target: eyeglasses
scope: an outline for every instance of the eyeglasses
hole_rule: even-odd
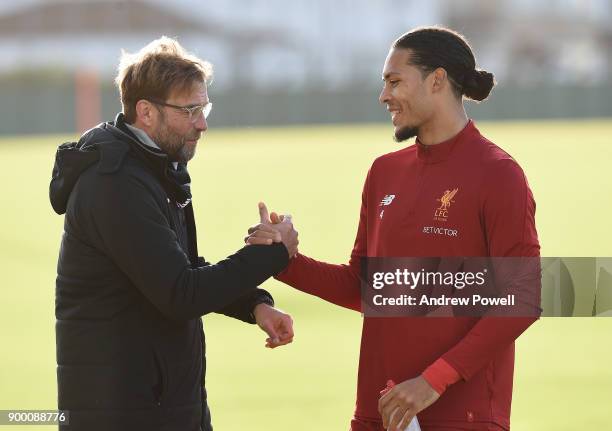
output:
[[[212,109],[212,102],[209,101],[208,103],[202,105],[188,106],[183,106],[175,105],[155,100],[147,99],[152,103],[159,105],[176,109],[181,111],[187,114],[191,123],[196,123],[200,117],[201,114],[203,114],[205,119],[207,119]]]

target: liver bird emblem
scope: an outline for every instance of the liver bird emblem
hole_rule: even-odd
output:
[[[453,199],[457,192],[458,192],[458,188],[456,188],[451,191],[452,190],[446,190],[443,195],[439,200],[441,203],[440,207],[438,209],[442,210],[446,210],[450,206],[453,201],[454,203]]]

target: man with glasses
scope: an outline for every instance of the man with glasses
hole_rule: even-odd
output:
[[[290,257],[297,253],[297,234],[289,221],[280,226],[274,242],[244,248],[214,265],[199,257],[187,162],[193,158],[199,138],[207,129],[207,118],[212,106],[206,90],[212,73],[211,65],[185,52],[176,41],[165,37],[152,42],[135,55],[123,54],[116,81],[120,92],[123,110],[113,122],[103,123],[85,133],[78,142],[59,146],[50,187],[51,204],[57,213],[66,215],[59,258],[56,288],[56,330],[59,409],[69,411],[69,423],[60,430],[212,430],[205,386],[205,345],[201,316],[214,311],[260,326],[267,334],[266,346],[272,348],[292,342],[293,333],[291,317],[275,308],[271,294],[256,287],[285,268]]]

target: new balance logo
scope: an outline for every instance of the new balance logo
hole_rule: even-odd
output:
[[[395,195],[393,194],[388,194],[390,195],[385,195],[385,196],[382,200],[379,206],[386,206],[390,205],[395,197]]]
[[[379,206],[381,207],[384,206],[389,206],[392,202],[394,200],[395,196],[394,194],[387,194],[389,195],[385,195],[381,202]],[[384,214],[384,209],[382,209],[379,215],[380,219],[382,219]]]

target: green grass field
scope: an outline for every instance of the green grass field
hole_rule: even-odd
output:
[[[356,231],[362,183],[374,157],[400,148],[391,139],[391,128],[381,125],[259,129],[212,130],[203,138],[191,167],[200,251],[209,260],[216,261],[240,247],[247,227],[257,221],[257,201],[264,200],[271,209],[291,213],[300,235],[302,253],[340,264],[348,259]],[[319,301],[271,280],[264,286],[273,292],[279,306],[294,315],[296,335],[294,344],[272,351],[264,348],[265,335],[254,327],[217,315],[205,316],[208,356],[208,386],[215,430],[346,430],[353,410],[361,323],[361,315]],[[56,407],[54,288],[55,268],[63,218],[52,213],[47,194],[55,147],[69,137],[43,137],[0,138],[2,209],[0,260],[2,272],[0,383],[0,409],[52,409]],[[612,241],[609,224],[612,207],[612,121],[481,123],[480,131],[515,157],[526,171],[537,202],[537,221],[543,256],[612,256]],[[518,340],[512,422],[514,430],[612,430],[612,318],[549,318],[540,320]]]

